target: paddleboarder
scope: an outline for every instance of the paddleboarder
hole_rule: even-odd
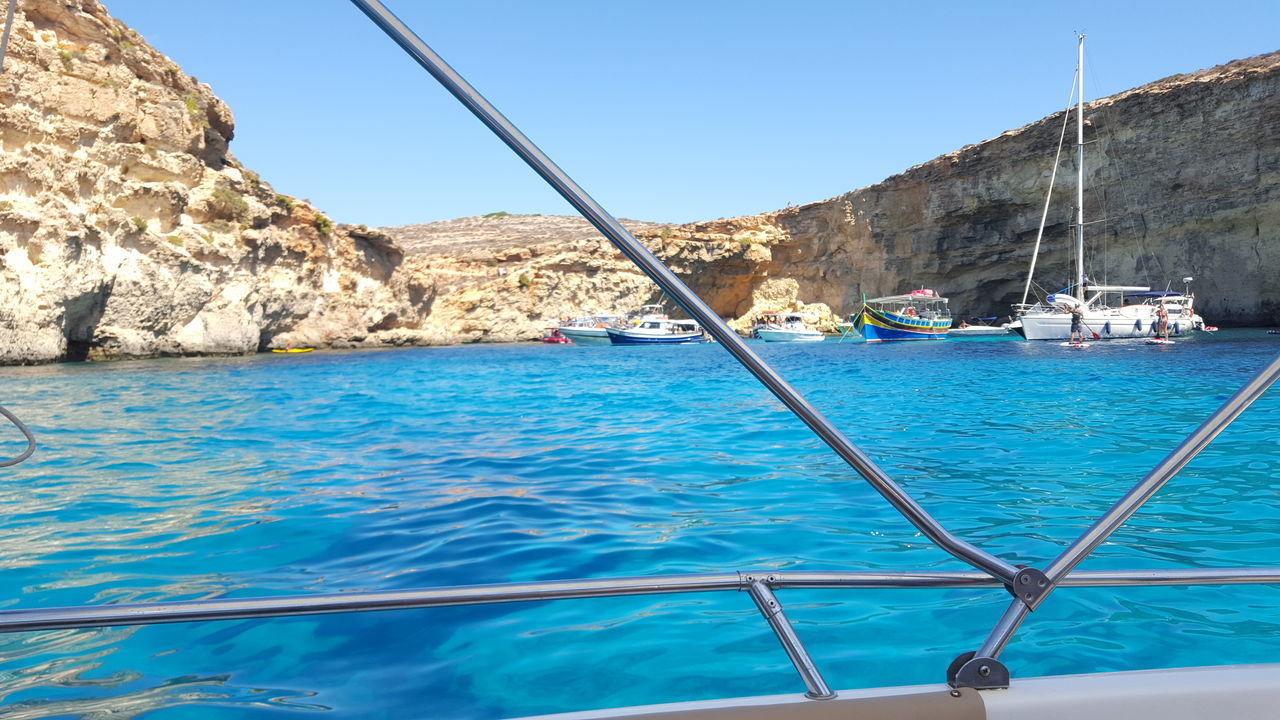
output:
[[[1083,322],[1083,309],[1078,305],[1071,309],[1071,317],[1070,340],[1071,344],[1083,344],[1084,340],[1083,330],[1082,326]]]

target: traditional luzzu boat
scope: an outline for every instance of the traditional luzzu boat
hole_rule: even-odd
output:
[[[1074,569],[1280,377],[1280,357],[1275,358],[1250,379],[1052,560],[1033,566],[997,556],[954,535],[770,367],[664,265],[544,155],[377,0],[351,0],[501,137],[714,337],[781,402],[931,542],[972,569],[968,571],[789,572],[768,570],[530,582],[456,587],[73,606],[21,608],[9,603],[0,613],[0,632],[13,633],[451,606],[680,593],[737,592],[749,597],[799,673],[804,692],[592,711],[555,716],[563,720],[606,718],[795,720],[839,718],[870,720],[950,719],[1129,720],[1135,716],[1177,720],[1225,717],[1273,717],[1280,702],[1280,663],[1013,679],[1001,656],[1024,621],[1061,587],[1280,584],[1280,567],[1116,569],[1081,571]],[[799,588],[909,588],[1002,589],[1009,595],[1007,608],[974,650],[959,654],[948,668],[939,668],[937,685],[833,691],[794,630],[776,591]],[[30,457],[36,441],[19,419],[1,407],[0,412],[21,430],[29,445],[22,454],[0,462],[2,468]],[[596,668],[582,668],[577,684],[590,689]]]
[[[930,289],[920,289],[907,294],[882,297],[864,301],[864,307],[853,319],[854,326],[867,342],[875,343],[894,341],[931,340],[945,340],[951,327],[952,319],[947,306],[948,300]]]

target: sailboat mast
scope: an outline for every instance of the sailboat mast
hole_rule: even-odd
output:
[[[1076,298],[1082,302],[1084,301],[1084,217],[1083,211],[1084,193],[1084,142],[1083,119],[1083,64],[1084,60],[1083,47],[1085,35],[1080,33],[1078,41],[1078,54],[1077,77],[1078,84],[1077,101],[1077,172],[1076,237]]]

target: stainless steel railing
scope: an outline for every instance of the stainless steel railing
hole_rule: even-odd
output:
[[[1042,571],[1001,560],[951,534],[744,343],[706,304],[377,0],[351,0],[580,211],[626,255],[717,338],[730,353],[930,540],[979,572],[801,573],[718,573],[593,580],[574,580],[411,590],[0,611],[0,633],[94,627],[255,618],[577,598],[734,590],[748,593],[769,624],[805,683],[808,697],[819,699],[834,697],[786,617],[774,591],[795,588],[1006,588],[1015,598],[978,650],[956,658],[948,677],[955,686],[986,688],[1008,686],[1008,671],[996,660],[1028,613],[1036,608],[1056,587],[1216,584],[1280,584],[1280,567],[1072,572],[1076,566],[1280,377],[1280,356],[1258,373]]]
[[[786,572],[762,573],[745,571],[625,578],[564,580],[404,590],[86,606],[0,611],[0,633],[244,619],[260,619],[323,614],[418,609],[451,606],[648,595],[732,591],[748,592],[804,681],[807,696],[818,700],[835,697],[789,622],[773,591],[792,589],[868,589],[872,588],[935,589],[991,589],[1003,584],[982,572]],[[1058,584],[1069,587],[1096,587],[1192,585],[1280,584],[1280,567],[1088,571],[1072,573]]]
[[[1007,687],[1009,673],[996,659],[1029,612],[1035,609],[1082,559],[1125,520],[1280,376],[1280,356],[1250,381],[1052,563],[1048,571],[1004,561],[950,533],[920,505],[758,356],[688,287],[436,53],[378,0],[351,0],[360,9],[571,204],[665,292],[709,331],[736,359],[921,532],[943,550],[1004,583],[1014,600],[978,650],[958,657],[947,675],[952,685],[982,688]]]

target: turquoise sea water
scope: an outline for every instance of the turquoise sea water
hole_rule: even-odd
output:
[[[967,569],[921,537],[717,346],[630,348],[521,345],[0,369],[0,401],[30,423],[42,446],[30,461],[0,474],[0,608],[407,588],[529,580],[736,570]],[[598,707],[804,690],[784,654],[745,593],[716,593],[0,635],[0,717],[267,718],[490,718]],[[836,344],[755,347],[950,530],[1010,561],[1041,566],[1280,349],[1280,339],[1254,330],[1203,334],[1164,348],[1113,340],[1082,351],[1013,340],[884,345]],[[1063,589],[1029,619],[1003,656],[1015,676],[1280,660],[1280,591],[1272,587]],[[1253,406],[1081,568],[1280,565],[1280,390]],[[780,591],[780,598],[826,679],[835,688],[940,682],[951,658],[978,645],[1007,603],[1006,593],[990,590]],[[11,429],[2,450],[22,448]]]

